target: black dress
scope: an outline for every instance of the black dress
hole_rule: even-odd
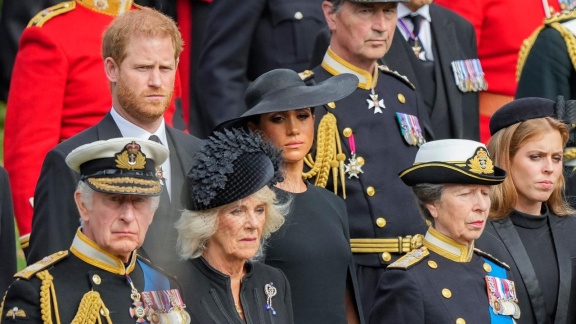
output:
[[[342,199],[325,189],[308,184],[307,190],[302,193],[289,193],[277,188],[273,188],[280,200],[292,196],[292,208],[283,227],[272,235],[265,250],[265,264],[281,269],[286,275],[291,287],[295,323],[347,323],[346,318],[345,296],[348,280],[350,280],[359,315],[362,317],[352,255],[349,243],[348,221],[345,203]]]
[[[476,242],[477,246],[510,266],[512,277],[516,285],[516,289],[522,314],[517,323],[576,323],[576,310],[572,306],[576,301],[576,273],[575,269],[576,263],[576,216],[558,216],[548,211],[548,207],[543,205],[542,215],[536,216],[514,211],[505,218],[488,222],[483,234]]]
[[[290,287],[285,275],[279,270],[258,262],[247,261],[246,266],[247,273],[242,280],[240,291],[240,300],[243,310],[245,321],[241,319],[236,310],[231,290],[230,278],[212,267],[201,257],[186,262],[184,271],[179,278],[182,288],[184,302],[191,317],[191,322],[205,324],[214,323],[219,324],[223,323],[250,324],[288,324],[293,323],[293,319]],[[265,288],[268,284],[276,288],[276,294],[270,299],[272,308],[267,307],[268,303]]]

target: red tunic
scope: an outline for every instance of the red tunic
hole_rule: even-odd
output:
[[[38,25],[32,24],[38,16],[34,18],[22,34],[12,76],[6,114],[4,140],[4,155],[5,167],[9,174],[12,188],[15,214],[20,235],[30,234],[33,212],[30,200],[33,195],[44,158],[48,151],[62,141],[97,123],[112,107],[110,84],[105,74],[101,50],[101,40],[104,31],[119,10],[113,0],[108,0],[109,8],[100,11],[94,7],[94,1],[77,0],[67,2],[68,7],[64,9],[54,9],[64,4],[52,7],[44,13],[54,12],[56,16],[43,18]],[[171,125],[174,108],[172,104],[165,116],[166,122]],[[126,8],[135,9],[131,1],[127,1]],[[180,88],[176,87],[174,96],[179,96]],[[73,10],[66,10],[75,6]]]

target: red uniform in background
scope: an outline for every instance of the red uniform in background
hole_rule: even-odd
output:
[[[27,236],[31,230],[33,210],[31,201],[45,155],[51,149],[62,141],[99,122],[112,106],[109,82],[105,76],[103,60],[101,52],[101,39],[105,29],[116,15],[128,10],[137,8],[131,1],[109,0],[75,0],[61,3],[43,11],[31,20],[29,25],[22,34],[12,76],[5,121],[4,154],[5,167],[9,174],[13,193],[15,215],[24,248],[27,244]],[[175,106],[174,102],[165,114],[166,124],[173,125],[179,116],[175,115]],[[180,82],[177,76],[174,98],[180,98]]]
[[[471,22],[475,29],[478,43],[478,53],[488,86],[488,91],[480,93],[480,130],[482,142],[486,143],[490,137],[489,130],[489,120],[492,113],[507,102],[512,100],[517,87],[516,70],[518,55],[522,42],[531,35],[534,30],[541,25],[546,16],[546,11],[553,12],[559,12],[559,3],[555,0],[549,0],[547,9],[541,0],[436,0],[435,3],[455,11]]]

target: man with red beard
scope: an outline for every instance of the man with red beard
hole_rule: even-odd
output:
[[[102,47],[105,73],[109,81],[112,95],[112,109],[98,124],[59,144],[46,155],[35,193],[35,203],[29,252],[26,258],[29,264],[39,260],[42,256],[66,249],[70,246],[78,225],[79,215],[72,197],[80,175],[67,168],[65,156],[77,147],[90,142],[118,137],[132,137],[157,141],[170,148],[170,157],[156,170],[165,187],[160,202],[142,248],[144,254],[161,267],[172,268],[178,260],[175,248],[177,234],[173,225],[183,207],[179,199],[184,177],[190,167],[191,158],[199,143],[198,139],[166,125],[163,116],[171,101],[178,62],[183,46],[182,38],[174,21],[153,9],[145,8],[125,13],[114,20],[104,33]]]

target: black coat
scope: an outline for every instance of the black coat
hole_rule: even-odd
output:
[[[255,0],[239,3],[234,0],[214,0],[211,5],[210,12],[206,23],[204,48],[200,60],[196,95],[200,96],[200,105],[192,108],[190,129],[193,134],[202,138],[207,136],[215,126],[224,121],[240,116],[246,109],[244,102],[244,94],[248,84],[262,74],[273,69],[284,68],[300,71],[307,69],[316,34],[325,24],[321,6],[322,0]]]
[[[79,214],[73,196],[79,180],[79,175],[70,169],[65,162],[66,156],[74,149],[84,144],[99,140],[105,140],[122,136],[111,115],[107,114],[99,123],[92,127],[59,144],[48,153],[44,161],[39,180],[35,190],[34,214],[29,252],[26,258],[29,264],[38,260],[44,256],[67,248],[71,243],[79,223]],[[183,208],[180,197],[184,184],[185,177],[191,166],[192,156],[199,145],[199,140],[192,136],[167,126],[168,147],[170,151],[171,175],[171,201],[170,206],[160,206],[156,212],[154,219],[149,228],[143,247],[144,252],[157,265],[167,268],[178,260],[175,246],[177,234],[174,224],[178,219]],[[162,214],[169,210],[169,215]]]
[[[450,62],[478,58],[475,32],[473,26],[465,19],[452,11],[431,3],[429,7],[431,22],[431,34],[435,68],[436,100],[432,105],[430,114],[432,127],[435,133],[435,139],[448,138],[461,138],[475,140],[479,140],[479,101],[477,92],[463,92],[458,89]],[[386,65],[404,75],[415,85],[417,91],[422,99],[422,89],[427,87],[419,70],[421,63],[397,27],[394,36],[392,44],[384,59]],[[450,136],[439,136],[448,126],[451,131]],[[443,88],[446,101],[438,99]]]
[[[13,280],[13,274],[17,271],[16,249],[15,238],[14,215],[10,186],[7,171],[2,167],[0,167],[0,258],[2,265],[0,268],[0,295],[3,295],[9,285]]]
[[[287,279],[282,271],[258,262],[246,262],[247,272],[241,281],[240,300],[245,318],[245,322],[240,318],[236,311],[231,289],[229,276],[223,274],[212,267],[201,257],[186,262],[184,270],[179,276],[179,280],[182,285],[183,299],[192,318],[192,323],[213,324],[227,323],[232,324],[274,324],[293,323],[292,305],[290,287]],[[272,306],[276,314],[266,308],[267,298],[263,288],[268,284],[272,284],[277,292],[275,296],[271,298]]]
[[[476,242],[477,246],[510,266],[512,276],[515,282],[520,306],[522,314],[517,323],[551,323],[546,319],[545,301],[540,286],[548,283],[540,283],[537,278],[532,264],[540,260],[530,259],[515,227],[510,218],[506,218],[488,222],[483,234]],[[576,234],[576,216],[567,216],[561,217],[550,214],[549,219],[553,245],[556,255],[559,283],[557,299],[556,317],[553,323],[576,323],[576,311],[573,306],[576,302]]]

